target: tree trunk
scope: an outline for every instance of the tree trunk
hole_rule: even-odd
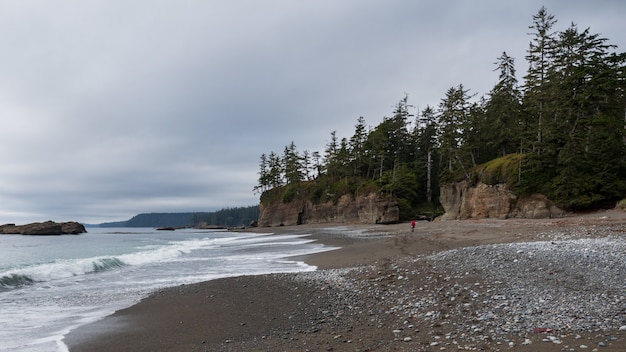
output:
[[[432,152],[429,148],[427,155],[427,188],[426,192],[427,200],[430,203],[432,200],[432,184],[431,186],[432,180],[431,176],[432,170]]]

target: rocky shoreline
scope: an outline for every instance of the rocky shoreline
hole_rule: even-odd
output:
[[[621,210],[563,219],[460,221],[418,224],[415,234],[410,233],[407,224],[379,227],[354,226],[282,228],[278,231],[300,231],[331,245],[343,244],[342,249],[308,256],[305,260],[321,268],[314,272],[236,277],[164,290],[128,309],[120,311],[101,322],[79,329],[68,336],[69,351],[444,351],[468,350],[497,351],[626,351],[626,213]]]
[[[70,234],[75,235],[87,232],[84,226],[77,222],[63,222],[59,223],[52,221],[47,221],[43,222],[38,222],[22,225],[8,224],[0,225],[0,234],[11,235],[17,234],[24,235],[63,235]]]

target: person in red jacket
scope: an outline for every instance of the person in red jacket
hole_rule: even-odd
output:
[[[411,232],[414,232],[414,229],[416,224],[415,220],[412,220],[411,223]]]

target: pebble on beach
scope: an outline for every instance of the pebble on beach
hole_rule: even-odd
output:
[[[516,345],[531,345],[534,340],[561,346],[565,342],[558,336],[573,336],[578,333],[591,333],[626,330],[626,243],[621,237],[612,236],[590,239],[555,232],[545,241],[485,245],[461,248],[426,256],[404,258],[384,265],[312,272],[304,276],[342,294],[353,294],[356,289],[360,298],[369,297],[372,305],[382,305],[384,317],[398,317],[397,325],[407,327],[415,322],[431,327],[422,333],[431,335],[430,347],[453,345],[471,349],[487,346],[492,343],[505,344],[511,348]],[[417,343],[420,329],[391,329],[396,338],[407,343]],[[607,346],[603,340],[597,346]],[[363,277],[370,277],[370,280],[359,280]],[[343,307],[334,307],[338,312]]]

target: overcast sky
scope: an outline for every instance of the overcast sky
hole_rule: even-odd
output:
[[[504,50],[515,59],[520,82],[526,70],[525,54],[530,40],[528,27],[542,4],[558,21],[554,29],[563,30],[573,22],[582,30],[588,27],[619,46],[618,51],[626,51],[626,1],[609,1],[397,0],[169,0],[116,0],[64,1],[0,0],[0,224],[51,220],[96,223],[128,219],[141,212],[213,211],[226,207],[258,205],[258,195],[251,190],[257,183],[260,154],[281,151],[293,140],[299,150],[322,151],[333,130],[340,137],[351,137],[358,117],[363,115],[368,125],[375,126],[392,113],[394,105],[408,93],[409,103],[422,109],[427,105],[437,106],[448,88],[462,84],[478,97],[487,93],[497,81],[494,63]]]

